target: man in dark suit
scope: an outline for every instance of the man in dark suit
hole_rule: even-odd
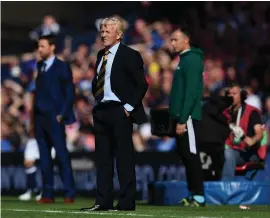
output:
[[[92,91],[95,98],[95,106],[93,110],[96,150],[97,183],[96,204],[90,208],[82,208],[83,211],[92,211],[109,210],[113,208],[113,186],[114,164],[114,158],[116,158],[116,164],[120,185],[120,194],[119,201],[115,209],[118,210],[135,210],[136,179],[135,174],[135,168],[134,151],[132,139],[132,131],[133,123],[141,124],[148,121],[142,105],[142,100],[147,90],[148,86],[144,74],[143,62],[140,53],[124,45],[120,42],[123,36],[124,26],[122,21],[114,17],[110,17],[105,19],[101,22],[100,29],[101,38],[105,48],[100,51],[97,56],[96,69],[96,75],[92,83]]]
[[[65,125],[73,123],[76,120],[73,112],[74,88],[72,78],[72,73],[70,67],[64,62],[58,59],[54,54],[55,48],[55,36],[50,35],[40,37],[38,44],[38,50],[42,59],[42,60],[38,62],[38,75],[36,81],[36,85],[34,101],[34,121],[32,121],[32,129],[34,126],[34,133],[39,146],[40,154],[40,164],[42,175],[43,184],[42,197],[37,203],[54,203],[53,184],[54,175],[53,170],[53,163],[51,157],[51,148],[54,147],[56,151],[57,158],[59,162],[60,169],[60,173],[64,186],[66,192],[64,202],[67,203],[74,203],[75,194],[74,181],[69,154],[66,146]]]

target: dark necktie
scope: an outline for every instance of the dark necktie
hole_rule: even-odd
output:
[[[46,69],[46,63],[44,61],[41,67],[41,73],[45,73]]]
[[[104,55],[103,57],[103,61],[99,72],[98,79],[96,85],[96,90],[94,94],[94,96],[97,102],[99,102],[103,99],[104,95],[104,91],[105,77],[106,68],[107,60],[109,52],[109,50],[106,50]]]

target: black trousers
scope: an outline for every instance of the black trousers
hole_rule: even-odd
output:
[[[119,206],[124,209],[135,209],[136,182],[135,171],[134,149],[132,139],[133,124],[130,118],[126,116],[123,105],[117,102],[109,102],[107,103],[102,103],[94,108],[93,111],[95,135],[95,144],[96,148],[95,153],[96,157],[97,177],[97,183],[96,204],[101,205],[106,208],[112,208],[113,204],[113,189],[114,161],[116,158],[116,165],[120,186]]]
[[[204,166],[208,168],[209,169],[203,169],[204,181],[217,181],[221,180],[222,172],[224,161],[224,143],[212,142],[207,143],[203,142],[205,143],[200,143],[199,148],[200,146],[201,150],[209,156],[210,156],[212,163],[210,166]],[[205,164],[207,160],[206,158],[203,162],[205,161]],[[213,176],[213,171],[215,172]],[[204,163],[201,164],[204,165]]]
[[[188,189],[193,195],[204,195],[203,177],[203,173],[200,159],[200,155],[199,153],[197,140],[198,140],[196,132],[198,131],[198,123],[199,121],[194,120],[190,120],[191,124],[191,128],[187,127],[188,131],[183,134],[185,135],[180,136],[176,136],[177,147],[176,151],[181,158],[185,166]],[[189,138],[190,136],[190,138],[195,137],[195,144],[193,143],[196,148],[196,154],[192,153],[191,154],[190,147]],[[189,132],[190,130],[190,134],[189,136]],[[194,140],[194,138],[190,140]],[[194,134],[191,133],[194,132]]]

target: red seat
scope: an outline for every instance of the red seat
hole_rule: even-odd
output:
[[[242,172],[251,170],[255,170],[264,169],[264,162],[248,162],[243,165],[239,166],[236,167],[236,171],[238,172]]]

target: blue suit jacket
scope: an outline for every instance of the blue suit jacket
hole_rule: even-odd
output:
[[[34,105],[35,109],[42,113],[47,112],[53,112],[57,115],[63,115],[63,124],[70,124],[75,122],[75,118],[73,110],[73,105],[75,96],[74,87],[72,79],[72,72],[68,64],[62,61],[57,58],[56,57],[51,67],[45,72],[41,72],[42,61],[38,62],[38,75],[36,81],[35,97],[35,101]]]

